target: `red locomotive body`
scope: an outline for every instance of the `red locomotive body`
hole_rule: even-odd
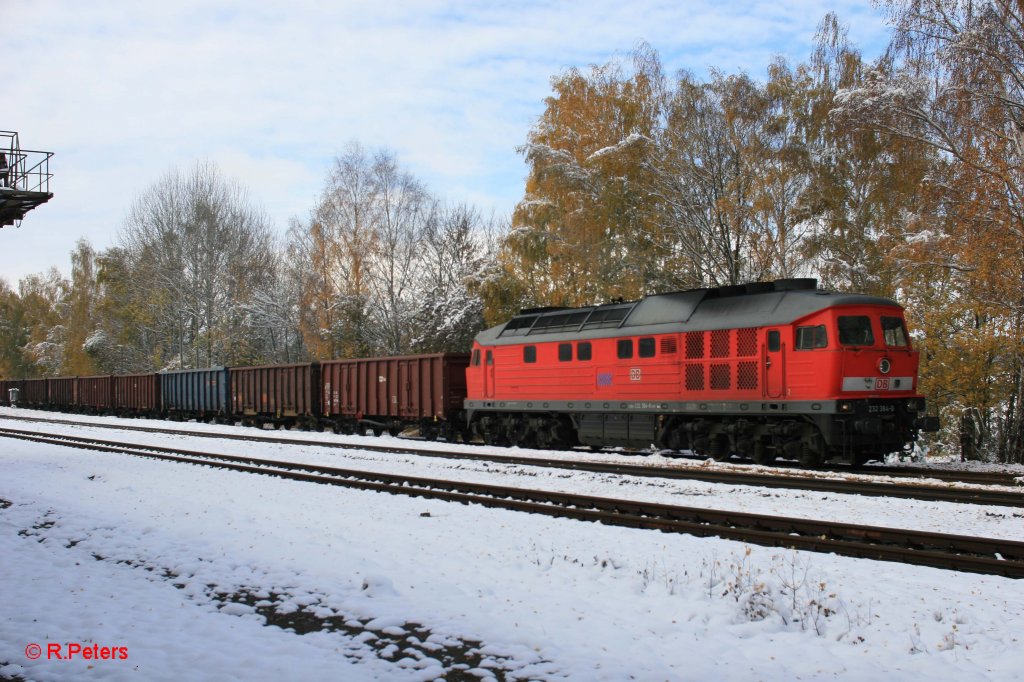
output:
[[[917,420],[925,401],[916,391],[918,355],[911,347],[900,306],[889,299],[817,290],[815,280],[784,281],[653,295],[636,302],[582,308],[525,311],[507,323],[481,333],[476,340],[468,376],[467,414],[472,430],[487,442],[558,448],[572,444],[689,449],[721,459],[737,452],[763,462],[782,456],[798,458],[807,465],[831,459],[855,462],[902,448],[916,439],[918,428],[932,423]]]

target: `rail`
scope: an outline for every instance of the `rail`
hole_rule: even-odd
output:
[[[996,575],[1017,579],[1024,578],[1024,542],[803,519],[694,508],[556,492],[356,470],[111,441],[93,438],[0,429],[0,437],[4,437],[272,476],[297,481],[449,501],[620,526],[735,540],[765,546],[784,547],[961,571]]]
[[[428,448],[343,442],[286,437],[275,437],[268,434],[254,435],[58,419],[50,419],[4,414],[0,419],[7,420],[206,438],[352,450],[360,450],[390,454],[490,462],[501,464],[678,480],[697,480],[713,483],[909,499],[1015,507],[1024,507],[1024,490],[1015,484],[1012,475],[986,474],[976,479],[967,472],[944,472],[936,469],[929,482],[926,470],[897,470],[896,476],[908,471],[904,479],[914,476],[926,479],[908,483],[880,480],[866,480],[820,476],[829,472],[795,469],[793,475],[751,470],[693,467],[671,467],[603,462],[586,459],[555,459],[538,456],[457,451]],[[936,485],[934,478],[949,483],[967,483],[977,487]],[[862,468],[857,474],[887,476],[887,469],[879,473]],[[999,486],[1003,489],[986,489],[990,486]]]

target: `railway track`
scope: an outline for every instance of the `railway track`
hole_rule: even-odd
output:
[[[989,490],[982,487],[966,488],[937,485],[922,479],[926,470],[913,470],[903,477],[918,480],[912,483],[829,478],[811,475],[806,471],[794,469],[791,475],[719,468],[669,467],[522,456],[475,453],[369,444],[356,444],[263,435],[213,433],[206,431],[190,431],[147,426],[122,426],[89,422],[4,416],[9,419],[88,427],[94,427],[183,436],[379,452],[383,453],[490,462],[513,465],[676,480],[694,480],[721,484],[793,489],[843,494],[853,494],[969,504],[981,504],[1024,508],[1024,490]],[[987,473],[979,479],[987,482],[982,485],[1012,486],[1012,477],[1008,475],[996,478]],[[897,472],[904,471],[898,467],[889,467]]]
[[[628,527],[689,534],[701,537],[712,536],[760,545],[784,547],[1015,578],[1024,578],[1024,542],[993,539],[705,509],[590,496],[363,471],[159,447],[65,435],[49,435],[10,429],[0,429],[0,436],[263,475],[269,475],[292,480],[451,501]]]

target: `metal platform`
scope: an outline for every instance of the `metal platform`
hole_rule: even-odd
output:
[[[0,131],[0,228],[10,225],[18,226],[29,211],[49,201],[54,196],[50,190],[50,181],[52,177],[49,167],[49,161],[54,153],[50,152],[21,149],[17,131]]]

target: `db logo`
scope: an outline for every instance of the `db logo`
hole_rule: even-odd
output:
[[[877,378],[875,382],[875,390],[889,390],[889,378]]]

